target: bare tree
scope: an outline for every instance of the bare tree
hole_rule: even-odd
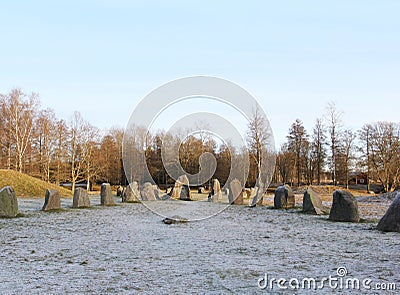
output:
[[[288,142],[288,149],[295,154],[295,162],[297,177],[297,185],[300,186],[302,169],[302,161],[304,158],[306,150],[306,146],[308,143],[308,136],[303,124],[300,119],[296,119],[296,120],[291,126],[289,130],[289,135],[287,136]]]
[[[338,159],[339,157],[338,162],[341,162],[341,167],[343,167],[343,177],[347,190],[349,187],[349,180],[350,168],[352,167],[355,156],[354,151],[355,153],[355,143],[356,135],[352,130],[348,129],[343,132],[342,139],[342,144],[340,145]]]
[[[369,124],[365,124],[359,132],[359,137],[361,141],[361,144],[358,149],[361,153],[361,162],[360,160],[359,164],[361,167],[366,169],[367,183],[367,192],[370,192],[370,188],[371,166],[371,159],[370,155],[371,147],[371,134],[372,126]]]
[[[82,138],[81,147],[81,156],[80,156],[82,163],[83,169],[83,173],[85,176],[87,184],[87,190],[90,191],[90,182],[103,170],[103,166],[99,165],[98,161],[99,155],[99,149],[100,133],[99,129],[93,126],[87,122],[83,127],[82,134],[81,133]]]
[[[265,159],[267,151],[267,146],[271,137],[271,131],[267,122],[258,109],[254,109],[253,115],[248,124],[247,136],[246,137],[250,152],[250,155],[256,163],[257,168],[257,178],[260,179],[261,175],[261,168],[263,159]]]
[[[376,179],[380,181],[383,186],[385,191],[391,191],[399,184],[400,172],[400,129],[399,124],[388,122],[379,122],[370,125],[370,153],[371,165]]]
[[[329,102],[327,106],[327,112],[325,116],[327,123],[328,130],[330,139],[330,148],[331,156],[330,160],[332,179],[333,184],[336,185],[337,183],[337,160],[336,158],[338,150],[338,139],[340,135],[342,126],[342,119],[341,121],[342,112],[338,110],[334,102]]]
[[[51,164],[52,160],[54,157],[56,143],[57,139],[57,135],[55,126],[56,122],[55,115],[53,111],[49,109],[40,110],[37,118],[35,122],[35,131],[36,143],[38,151],[39,157],[39,171],[43,180],[50,182]]]
[[[15,166],[17,171],[22,172],[24,165],[24,157],[27,150],[31,143],[32,137],[32,133],[34,126],[35,112],[38,106],[38,94],[32,93],[29,97],[19,89],[14,89],[7,95],[1,95],[3,115],[5,116],[6,125],[8,129],[8,134],[10,138],[9,147],[9,160],[11,163],[11,150],[14,145],[16,154],[15,157]]]
[[[65,161],[67,157],[68,144],[67,140],[68,132],[68,128],[64,120],[59,120],[55,122],[55,130],[56,136],[55,151],[54,156],[56,164],[56,174],[55,178],[56,182],[56,185],[59,185],[60,183],[61,178],[63,174],[62,171],[63,166],[65,166]]]
[[[277,154],[276,165],[276,169],[278,169],[279,173],[280,176],[283,184],[288,183],[293,183],[293,173],[296,161],[296,156],[293,152],[289,150],[288,145],[289,144],[285,143],[281,146],[279,153]]]
[[[326,143],[325,127],[323,124],[322,119],[317,119],[313,130],[312,140],[313,152],[313,156],[315,159],[316,172],[317,180],[317,184],[320,185],[321,183],[321,178],[322,170],[324,165],[324,161],[326,156],[326,151],[325,147]]]
[[[72,187],[72,191],[74,191],[76,183],[78,179],[83,178],[84,174],[83,163],[83,159],[84,155],[82,149],[82,145],[84,142],[84,135],[87,122],[84,120],[79,112],[74,112],[73,116],[70,122],[69,131],[69,152],[70,172]]]

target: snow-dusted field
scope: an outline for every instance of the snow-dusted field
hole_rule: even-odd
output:
[[[245,294],[269,294],[269,288],[262,290],[258,287],[259,277],[294,278],[314,277],[319,280],[330,275],[337,277],[336,268],[346,267],[349,277],[362,279],[369,278],[375,283],[395,283],[400,291],[400,233],[381,233],[372,229],[377,223],[363,223],[357,224],[328,222],[326,216],[303,215],[294,210],[288,211],[272,210],[265,207],[249,208],[242,206],[232,206],[212,218],[197,222],[168,225],[162,224],[161,217],[151,212],[141,204],[122,204],[116,199],[118,206],[108,207],[95,206],[90,209],[69,209],[73,200],[64,199],[61,206],[67,209],[61,212],[41,212],[42,199],[19,199],[20,211],[26,216],[14,219],[0,219],[0,294],[116,293],[171,294],[177,293],[212,294],[230,293]],[[366,294],[376,294],[381,292],[371,290],[365,291],[333,290],[327,287],[317,293]],[[186,203],[203,212],[214,211],[212,207],[225,205],[200,202]],[[286,293],[315,294],[315,291],[298,290]],[[99,204],[99,198],[92,198],[92,205]],[[164,202],[160,202],[160,206],[169,206]],[[273,292],[279,291],[275,285]],[[390,203],[384,203],[385,209]]]

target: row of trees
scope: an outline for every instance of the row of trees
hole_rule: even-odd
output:
[[[87,180],[87,185],[94,180],[103,180],[113,183],[120,182],[124,179],[121,158],[121,150],[123,130],[116,128],[111,129],[103,136],[99,129],[82,118],[79,112],[75,112],[69,121],[58,119],[52,109],[41,109],[38,95],[34,93],[28,95],[19,89],[13,89],[7,94],[0,94],[0,169],[12,169],[32,175],[48,182],[54,182],[58,184],[65,181],[70,181],[73,189],[78,181]]]
[[[272,181],[277,183],[312,184],[330,183],[348,185],[353,172],[363,172],[367,178],[367,184],[378,183],[388,192],[399,186],[400,170],[400,127],[398,123],[382,122],[366,124],[359,130],[355,131],[345,128],[342,121],[342,112],[338,110],[334,104],[330,103],[324,116],[316,120],[312,131],[309,134],[299,118],[289,128],[287,140],[276,154],[276,164],[274,169],[271,155],[274,150],[270,145],[272,132],[264,118],[256,110],[248,125],[246,136],[248,151],[237,151],[230,143],[218,144],[206,133],[186,136],[181,144],[179,138],[161,131],[151,134],[143,128],[135,127],[132,133],[134,140],[134,149],[143,153],[146,162],[140,165],[146,165],[153,179],[160,185],[172,184],[173,180],[168,174],[162,160],[163,139],[167,138],[166,143],[179,142],[179,161],[185,171],[194,175],[200,171],[200,156],[207,152],[215,157],[217,164],[213,177],[218,178],[223,184],[228,180],[231,166],[237,166],[242,162],[247,162],[250,167],[239,167],[238,171],[249,170],[248,178],[244,175],[234,175],[250,186],[255,185],[257,178],[267,179],[269,175],[260,175],[266,169],[272,176]],[[39,96],[34,93],[28,95],[19,89],[13,89],[7,94],[0,94],[0,168],[17,170],[56,184],[67,181],[71,181],[73,189],[77,182],[86,181],[88,186],[90,182],[108,182],[114,184],[126,184],[127,180],[123,167],[122,152],[124,130],[120,128],[112,128],[104,133],[81,117],[80,112],[75,112],[69,121],[58,119],[53,110],[40,108]],[[128,177],[140,180],[137,171],[142,171],[143,167],[131,167]],[[237,160],[244,156],[248,157],[249,162]]]
[[[329,182],[333,184],[341,184],[348,187],[352,174],[356,173],[365,175],[366,179],[367,189],[370,190],[370,183],[379,183],[385,191],[391,191],[399,186],[400,176],[400,124],[392,122],[380,122],[365,124],[361,129],[355,131],[344,127],[342,119],[342,112],[337,109],[334,103],[328,103],[326,115],[316,120],[311,135],[307,132],[301,120],[297,119],[290,127],[286,142],[281,147],[277,155],[277,163],[274,177],[276,182],[291,183],[320,184],[328,181],[322,177],[330,173]]]

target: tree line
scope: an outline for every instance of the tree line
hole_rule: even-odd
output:
[[[103,181],[113,183],[119,183],[124,180],[121,156],[122,139],[124,131],[120,128],[112,128],[103,134],[98,128],[92,125],[82,117],[76,110],[69,121],[57,118],[53,110],[40,108],[39,95],[35,93],[27,94],[20,89],[12,89],[8,94],[0,94],[0,169],[13,169],[58,185],[66,181],[71,182],[73,190],[77,182],[87,181],[87,189],[92,181]]]
[[[380,185],[383,191],[391,191],[399,188],[400,183],[400,124],[395,122],[382,122],[367,123],[359,130],[353,130],[345,127],[342,118],[343,113],[332,102],[327,105],[326,113],[320,118],[316,119],[313,129],[309,134],[300,119],[296,119],[291,125],[289,129],[286,142],[282,144],[278,153],[274,178],[277,182],[297,184],[320,184],[324,182],[335,185],[340,184],[348,188],[353,175],[364,176],[368,192],[372,183]]]
[[[242,161],[234,160],[241,155],[248,157],[248,176],[235,176],[248,186],[254,186],[261,173],[261,165],[267,163],[272,176],[272,182],[278,183],[305,184],[320,184],[325,183],[349,185],[353,172],[363,173],[366,177],[368,188],[371,183],[379,183],[386,192],[392,190],[399,186],[400,169],[400,128],[398,123],[388,122],[368,123],[356,131],[343,127],[342,112],[332,103],[328,103],[326,114],[316,120],[312,130],[309,134],[300,119],[292,123],[288,131],[287,140],[274,155],[277,161],[274,168],[269,157],[274,149],[262,149],[269,144],[272,133],[268,125],[256,110],[250,119],[245,137],[247,142],[247,152],[238,151],[228,143],[219,144],[205,132],[192,136],[188,130],[184,141],[179,146],[179,161],[185,171],[191,174],[199,172],[200,167],[199,162],[200,156],[206,152],[211,153],[217,161],[217,167],[213,177],[218,179],[224,184],[229,180],[230,168]],[[124,129],[115,127],[103,132],[92,125],[76,111],[69,120],[58,119],[53,110],[41,108],[38,93],[25,94],[21,89],[12,89],[8,94],[0,94],[0,168],[17,170],[48,182],[59,184],[66,181],[71,182],[73,190],[77,182],[86,181],[88,188],[90,183],[108,182],[112,184],[127,184],[127,177],[123,169],[122,150]],[[144,154],[146,165],[154,181],[161,186],[169,187],[175,181],[170,178],[162,162],[162,151],[163,139],[170,143],[179,139],[162,130],[151,133],[140,127],[134,127],[134,148]],[[128,176],[140,181],[140,175],[134,175],[144,167],[133,167],[133,171]]]

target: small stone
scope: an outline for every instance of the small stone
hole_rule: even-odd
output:
[[[162,220],[163,223],[166,224],[172,224],[183,223],[187,223],[188,221],[187,219],[177,215],[170,217],[168,217]]]
[[[43,211],[46,211],[60,209],[60,196],[58,191],[56,190],[48,190],[47,188],[45,195],[45,202],[42,208]]]

